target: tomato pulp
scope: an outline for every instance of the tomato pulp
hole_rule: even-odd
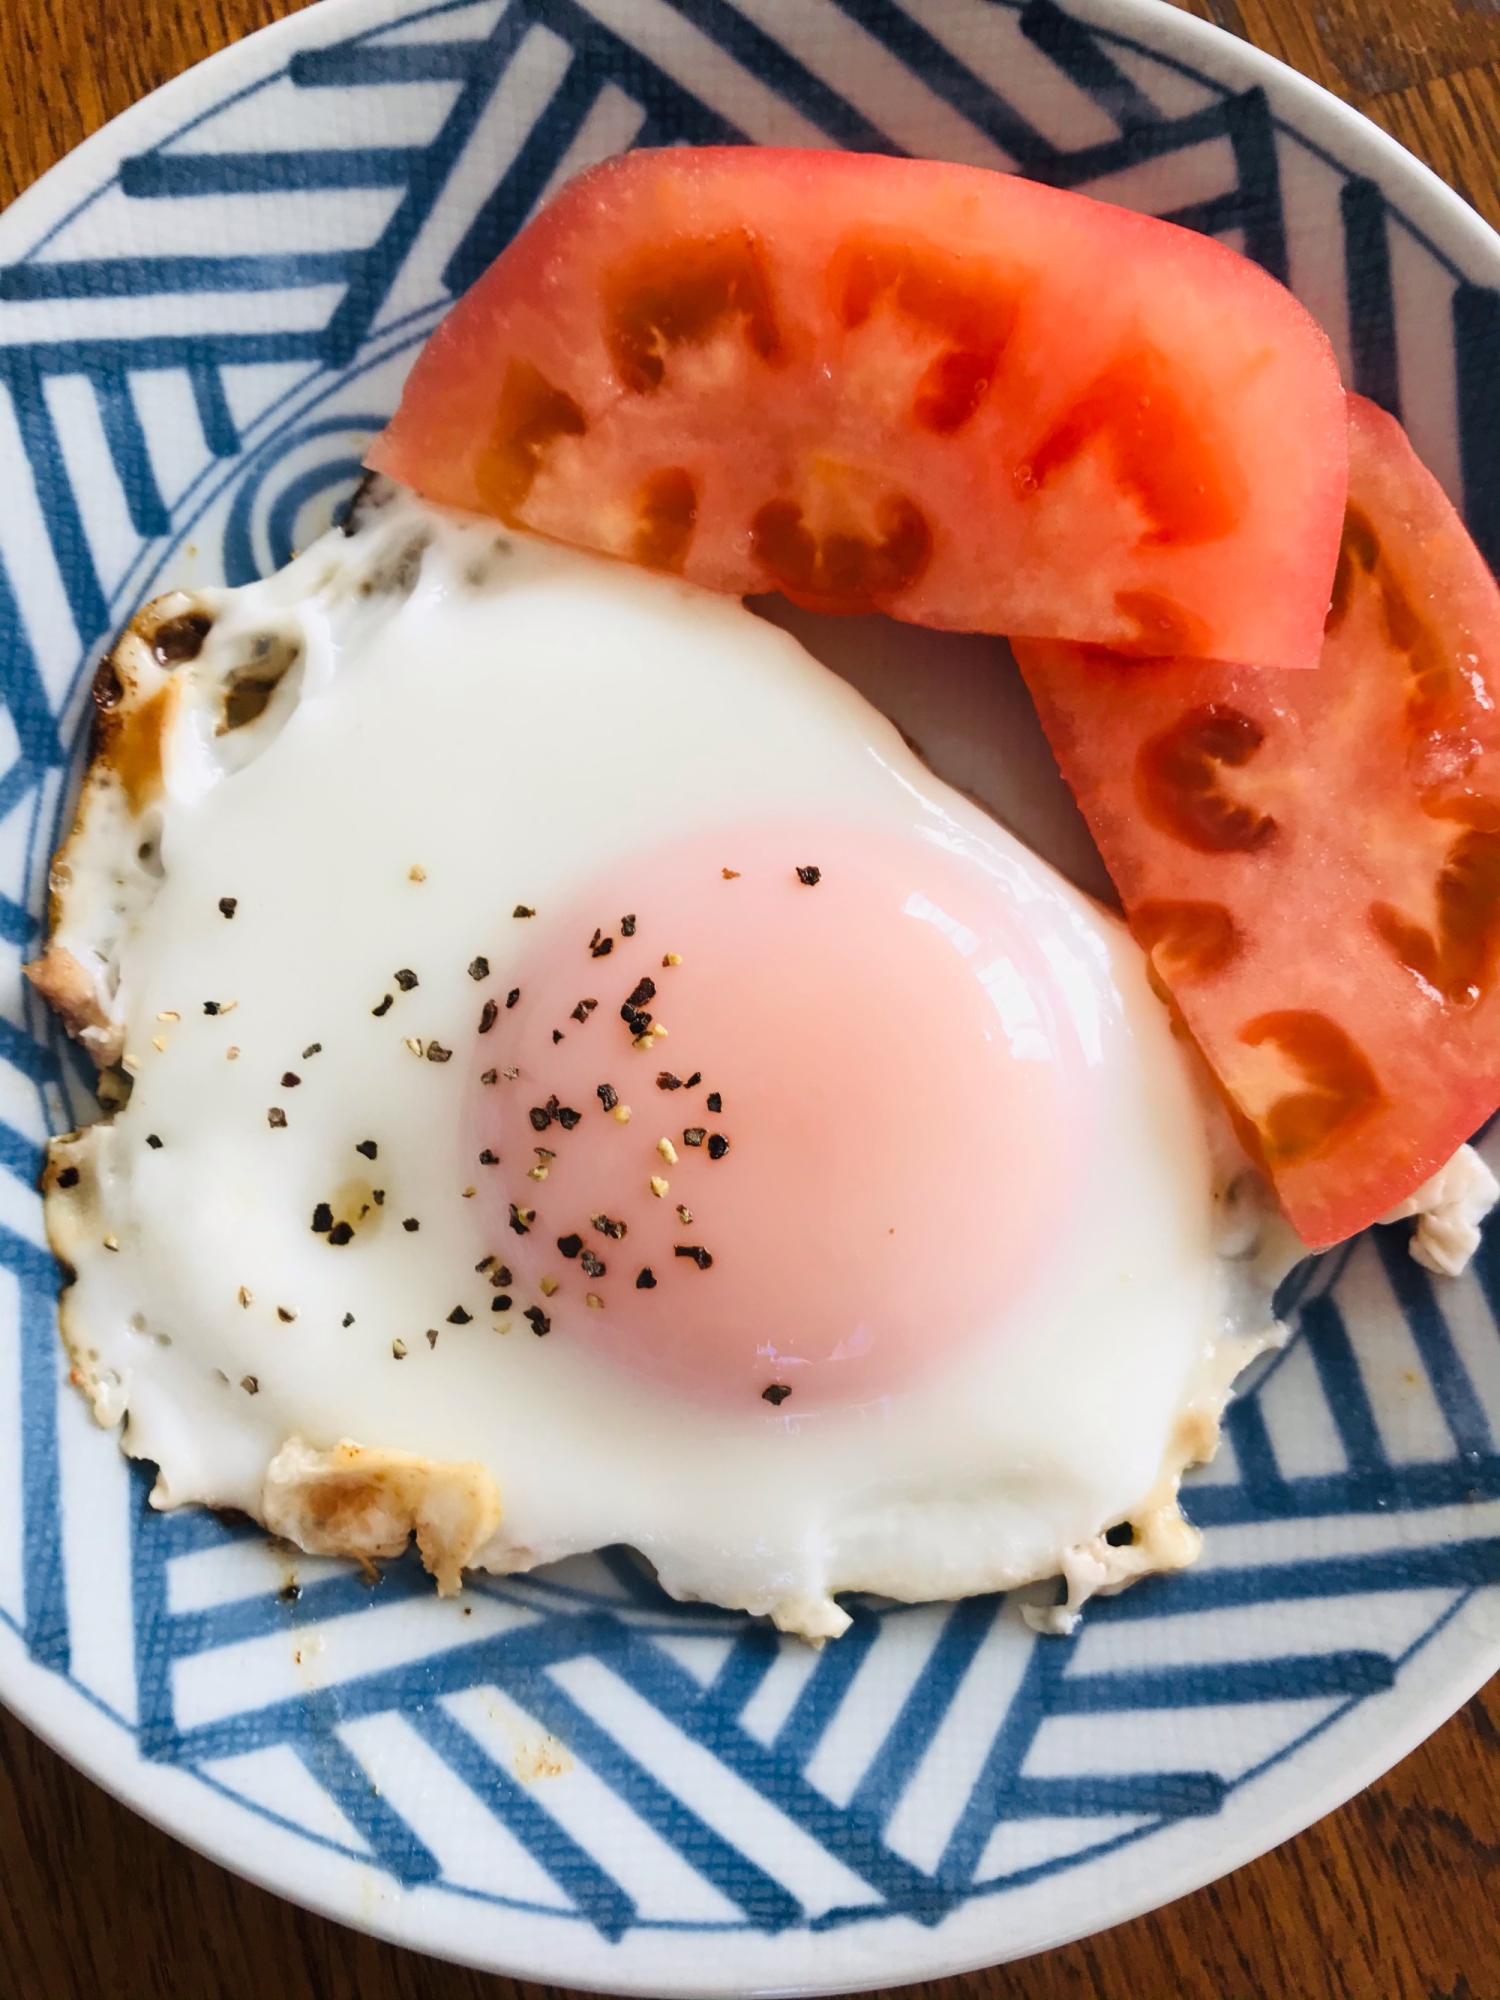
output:
[[[1364,399],[1349,397],[1349,498],[1320,671],[1276,677],[1188,660],[1130,661],[1076,646],[1018,642],[1014,648],[1055,752],[1089,822],[1157,981],[1213,1068],[1248,1143],[1266,1165],[1288,1217],[1313,1248],[1340,1240],[1375,1220],[1425,1181],[1500,1104],[1500,590],[1451,505],[1395,421]]]
[[[1314,666],[1340,537],[1347,463],[1342,393],[1328,340],[1287,290],[1224,245],[1165,222],[1002,174],[936,162],[750,147],[632,152],[575,178],[522,232],[433,334],[369,463],[434,499],[736,594],[775,588],[820,610],[885,610],[911,622],[1278,666]]]

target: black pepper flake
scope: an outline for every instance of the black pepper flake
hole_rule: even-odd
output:
[[[706,1107],[712,1113],[717,1114],[721,1113],[723,1108],[721,1092],[710,1092],[706,1099]]]
[[[476,1273],[483,1274],[489,1270],[496,1262],[493,1253],[489,1253],[480,1259],[474,1268]]]
[[[280,1601],[288,1603],[295,1603],[301,1597],[301,1586],[294,1581],[289,1581],[278,1593]]]
[[[493,1027],[498,1015],[499,1007],[497,1002],[492,998],[486,1000],[483,1006],[477,1030],[478,1034],[487,1034]]]
[[[205,1015],[212,1016],[217,1016],[220,1012],[220,1003],[216,1001],[203,1002],[203,1011]]]
[[[394,1004],[394,996],[387,992],[383,997],[381,1002],[371,1010],[373,1017],[382,1018]]]
[[[160,1149],[163,1143],[159,1136],[155,1134],[148,1134],[146,1138],[146,1143],[151,1149],[156,1150]]]
[[[426,1338],[430,1349],[435,1349],[440,1330],[436,1328],[430,1328],[426,1330]]]
[[[497,1287],[509,1286],[513,1281],[512,1274],[508,1266],[501,1264],[497,1265],[490,1277],[490,1282]]]
[[[301,1079],[297,1074],[288,1071],[283,1073],[280,1080],[282,1088],[293,1088],[299,1086]]]
[[[657,1281],[650,1267],[643,1267],[639,1272],[635,1281],[635,1288],[640,1289],[652,1289],[656,1287]]]
[[[762,1398],[774,1406],[778,1406],[790,1397],[792,1391],[788,1385],[773,1383],[765,1388],[762,1392]]]
[[[279,1107],[270,1107],[267,1113],[269,1127],[273,1129],[284,1129],[287,1125],[287,1118],[284,1110]]]
[[[805,866],[797,866],[795,871],[798,880],[805,886],[816,886],[821,879],[821,869],[813,864]]]
[[[495,1311],[503,1311],[511,1309],[513,1302],[511,1296],[503,1293],[497,1293],[491,1300],[491,1309]]]
[[[404,992],[409,992],[419,985],[418,975],[411,968],[403,968],[393,973],[393,978],[400,989]]]
[[[536,913],[534,908],[518,904],[513,908],[513,919],[520,919],[533,917]]]
[[[599,1278],[606,1275],[606,1265],[591,1251],[586,1249],[582,1251],[580,1262],[585,1274],[591,1278]]]
[[[372,1197],[376,1206],[383,1206],[385,1198],[385,1190],[381,1189],[372,1189]]]
[[[652,1018],[651,1013],[632,1007],[628,1002],[621,1006],[620,1014],[634,1036],[644,1036],[649,1028]]]
[[[684,1129],[682,1137],[685,1145],[689,1147],[701,1147],[706,1137],[706,1128],[698,1127]]]
[[[218,907],[222,915],[227,919],[233,919],[237,908],[237,898],[227,896],[219,899]]]
[[[558,1123],[566,1130],[572,1131],[580,1122],[582,1114],[575,1109],[565,1106],[558,1109],[554,1114]]]
[[[555,1045],[559,1043],[564,1037],[561,1031],[554,1029],[552,1032],[552,1040]]]
[[[480,1163],[484,1165],[494,1165],[499,1163],[498,1156],[492,1149],[486,1148],[481,1151],[479,1158]]]
[[[664,1070],[657,1075],[656,1082],[658,1089],[665,1091],[674,1091],[683,1087],[683,1081],[670,1071]]]
[[[489,977],[491,969],[487,958],[481,955],[474,958],[468,966],[468,974],[474,981],[481,981]]]
[[[707,1148],[710,1158],[714,1160],[722,1159],[729,1149],[729,1141],[720,1134],[714,1134],[709,1137]]]
[[[610,1084],[604,1083],[597,1087],[596,1093],[605,1111],[610,1112],[615,1108],[619,1101],[618,1094]]]
[[[531,1125],[537,1132],[546,1131],[552,1120],[552,1114],[550,1110],[541,1106],[533,1106],[528,1114]]]
[[[80,1179],[79,1170],[72,1165],[63,1169],[57,1176],[56,1185],[61,1188],[70,1188],[76,1186]]]
[[[471,1322],[473,1315],[461,1306],[456,1306],[447,1317],[448,1323],[455,1325],[463,1325]]]
[[[330,1230],[328,1238],[330,1244],[341,1247],[351,1241],[354,1233],[351,1225],[346,1221],[340,1221]]]
[[[452,1051],[444,1047],[435,1040],[428,1044],[426,1052],[427,1059],[432,1062],[445,1063],[451,1059]]]
[[[507,1010],[514,1008],[520,999],[521,989],[517,987],[510,990],[505,1003]]]
[[[627,1225],[625,1221],[611,1218],[601,1212],[590,1217],[592,1227],[600,1233],[613,1240],[622,1240],[627,1233]]]
[[[556,1239],[556,1247],[565,1258],[573,1259],[578,1257],[583,1247],[583,1239],[575,1232]]]
[[[333,1217],[331,1207],[327,1202],[320,1202],[314,1209],[311,1228],[314,1233],[328,1233],[333,1228]]]
[[[601,959],[612,952],[614,941],[612,937],[601,937],[596,933],[595,940],[590,947],[591,956],[596,959]]]
[[[342,1325],[345,1329],[354,1323],[354,1315],[351,1313],[346,1313],[343,1318]]]
[[[637,919],[634,913],[622,917],[620,927],[621,935],[628,938],[635,934]]]
[[[482,1073],[480,1080],[483,1085],[494,1085],[498,1080],[498,1071],[493,1068]]]
[[[685,1087],[690,1088],[694,1087],[702,1081],[702,1071],[696,1071],[686,1080]]]
[[[550,1332],[551,1321],[547,1314],[539,1307],[534,1306],[525,1310],[523,1316],[531,1325],[534,1333],[540,1338]]]
[[[1105,1531],[1104,1538],[1107,1544],[1114,1547],[1131,1546],[1136,1538],[1132,1523],[1126,1521],[1114,1525]]]
[[[282,1306],[277,1306],[276,1310],[278,1319],[284,1324],[292,1324],[296,1318],[296,1311]]]
[[[676,1245],[674,1249],[674,1255],[679,1258],[687,1258],[692,1260],[700,1270],[706,1270],[712,1266],[713,1258],[707,1249],[700,1245]]]
[[[402,1226],[404,1230],[410,1233],[414,1233],[419,1230],[420,1224],[418,1219],[414,1217],[409,1217],[403,1220]]]
[[[322,1043],[314,1042],[302,1050],[302,1060],[308,1060],[322,1051]]]
[[[357,1143],[355,1150],[363,1156],[372,1161],[376,1159],[378,1154],[377,1142],[371,1139]]]
[[[530,1227],[535,1218],[535,1210],[519,1208],[517,1204],[511,1203],[509,1207],[509,1218],[510,1226],[515,1233],[522,1235],[529,1233]]]
[[[641,979],[628,997],[626,1005],[632,1007],[638,1007],[655,997],[657,992],[656,983],[647,975]]]
[[[597,999],[587,998],[579,1001],[571,1013],[571,1018],[581,1023],[585,1021],[598,1005]]]
[[[246,1393],[253,1396],[258,1393],[259,1388],[258,1377],[247,1374],[241,1381],[240,1385]]]

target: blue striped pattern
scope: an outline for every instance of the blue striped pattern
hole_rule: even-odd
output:
[[[768,1681],[800,1647],[755,1622],[672,1605],[628,1552],[609,1552],[590,1583],[556,1596],[518,1580],[481,1586],[487,1596],[541,1613],[531,1623],[304,1695],[184,1727],[175,1718],[172,1690],[179,1663],[270,1633],[369,1617],[428,1589],[414,1563],[392,1565],[375,1588],[346,1575],[306,1585],[294,1604],[263,1594],[203,1614],[167,1612],[171,1564],[229,1530],[140,1508],[136,1539],[143,1747],[150,1756],[192,1766],[285,1743],[318,1771],[316,1742],[369,1718],[402,1714],[558,1884],[578,1917],[612,1938],[633,1921],[628,1888],[575,1855],[571,1837],[444,1706],[467,1688],[494,1687],[562,1742],[738,1909],[743,1926],[774,1932],[800,1922],[816,1929],[867,1921],[876,1908],[935,1923],[958,1902],[1024,1883],[1114,1846],[1185,1818],[1216,1814],[1248,1773],[1212,1766],[1038,1775],[1027,1769],[1047,1731],[1080,1716],[1147,1717],[1289,1705],[1304,1716],[1278,1754],[1372,1694],[1390,1690],[1420,1633],[1387,1650],[1346,1643],[1344,1614],[1326,1620],[1330,1643],[1256,1657],[1194,1657],[1193,1622],[1239,1610],[1436,1593],[1447,1615],[1474,1590],[1500,1584],[1500,1511],[1488,1516],[1488,1532],[1453,1536],[1451,1523],[1393,1548],[1200,1567],[1095,1603],[1078,1638],[1030,1642],[995,1598],[909,1612],[855,1602],[851,1632],[820,1654],[767,1741],[749,1725]],[[1188,1512],[1207,1529],[1399,1512],[1414,1517],[1500,1498],[1500,1457],[1471,1443],[1488,1419],[1431,1283],[1405,1255],[1405,1230],[1374,1232],[1355,1252],[1386,1275],[1454,1439],[1451,1460],[1401,1466],[1382,1445],[1360,1362],[1336,1300],[1336,1259],[1327,1259],[1300,1311],[1300,1338],[1228,1422],[1239,1477],[1191,1487]],[[559,1682],[559,1671],[582,1659],[596,1663],[838,1859],[877,1898],[812,1912],[673,1790],[671,1774],[642,1761],[609,1722]],[[935,1867],[915,1867],[887,1837],[928,1751],[954,1705],[993,1672],[996,1639],[1026,1651],[1025,1666],[971,1786],[947,1803],[952,1822]],[[896,1713],[837,1802],[815,1780],[821,1751],[879,1650],[899,1647],[920,1662]],[[1298,1348],[1307,1353],[1348,1463],[1342,1472],[1290,1477],[1280,1468],[1267,1388]],[[1099,1838],[1060,1860],[975,1876],[997,1826],[1061,1820],[1099,1826]],[[377,1826],[350,1815],[401,1881],[431,1880],[426,1848],[384,1808]],[[1148,1626],[1166,1633],[1157,1665],[1080,1666],[1080,1650]],[[702,1684],[662,1649],[662,1640],[706,1628],[726,1641],[722,1662]],[[1466,1285],[1478,1297],[1492,1282],[1489,1265]],[[1223,1752],[1233,1765],[1232,1721]]]
[[[288,1592],[270,1575],[232,1583],[262,1538],[206,1515],[158,1515],[130,1476],[131,1699],[101,1688],[91,1601],[70,1592],[55,1267],[36,1239],[0,1225],[0,1263],[17,1279],[24,1601],[7,1613],[33,1658],[116,1716],[145,1762],[172,1766],[398,1881],[577,1926],[610,1943],[642,1930],[788,1935],[842,1930],[899,1914],[933,1928],[963,1905],[1082,1867],[1182,1822],[1205,1819],[1369,1697],[1384,1693],[1474,1594],[1500,1585],[1500,1410],[1477,1341],[1496,1341],[1500,1234],[1457,1291],[1436,1285],[1406,1257],[1404,1230],[1379,1232],[1289,1286],[1299,1337],[1227,1416],[1229,1464],[1191,1487],[1187,1509],[1210,1537],[1204,1565],[1095,1605],[1075,1638],[1038,1641],[1000,1600],[911,1609],[855,1601],[851,1631],[815,1657],[758,1622],[670,1602],[624,1550],[535,1578],[478,1582],[457,1636],[413,1563],[391,1564],[376,1583],[316,1564]],[[235,583],[282,561],[354,480],[363,440],[385,418],[414,345],[521,225],[562,167],[586,155],[599,117],[633,106],[635,144],[756,141],[772,103],[809,139],[899,155],[913,124],[856,87],[838,35],[778,37],[728,0],[661,0],[697,53],[674,66],[660,39],[629,39],[579,0],[452,0],[323,47],[303,46],[260,89],[308,110],[268,117],[265,150],[215,140],[215,111],[123,160],[97,198],[140,226],[136,239],[88,205],[0,265],[0,386],[29,470],[33,559],[50,557],[72,634],[27,628],[28,574],[0,549],[0,681],[19,748],[0,780],[0,815],[31,811],[27,870],[0,885],[0,942],[29,948],[84,682],[100,644],[196,537]],[[827,0],[829,20],[900,65],[983,157],[1059,187],[1111,190],[1236,244],[1282,279],[1299,269],[1285,186],[1314,156],[1255,89],[1231,90],[1084,25],[1055,0],[973,0],[973,16],[1011,57],[1014,91],[957,54],[950,11],[891,0]],[[1324,239],[1343,244],[1344,352],[1352,384],[1421,429],[1420,382],[1403,374],[1404,269],[1419,257],[1451,306],[1457,403],[1444,448],[1481,547],[1500,562],[1500,307],[1392,206],[1383,187],[1321,155]],[[472,1706],[477,1698],[555,1739],[632,1832],[617,1851],[572,1811],[567,1776],[534,1783]],[[0,1026],[0,1056],[35,1102],[34,1133],[76,1115],[77,1074],[31,1008]],[[476,1887],[433,1799],[448,1786],[508,1842],[516,1867]],[[554,65],[492,174],[475,172],[496,103],[542,52]],[[663,1914],[631,1866],[655,1842],[702,1890]],[[1393,1343],[1410,1356],[1428,1443],[1412,1447],[1382,1384]],[[338,1639],[339,1669],[285,1687],[266,1662],[325,1634]],[[307,143],[332,92],[362,92],[366,121],[336,148]],[[272,1757],[291,1758],[328,1809],[317,1826],[263,1779]],[[1296,1606],[1297,1640],[1249,1651],[1222,1637],[1245,1612],[1270,1621]],[[29,1186],[41,1158],[35,1134],[0,1122],[0,1171]],[[1134,1748],[1125,1764],[1091,1763],[1098,1719]],[[383,1782],[384,1756],[420,1764],[425,1792]],[[149,415],[166,389],[182,395],[172,441]],[[125,529],[103,525],[94,488],[113,480]],[[692,1786],[690,1749],[722,1776],[713,1797]],[[196,221],[226,202],[241,222],[217,236]],[[169,452],[195,425],[202,453],[188,469]],[[80,407],[101,443],[80,474]],[[432,114],[424,135],[402,113],[418,99]],[[1311,1529],[1343,1523],[1351,1532],[1335,1549]],[[930,1754],[951,1732],[955,1776]],[[780,1837],[752,1837],[756,1810]]]

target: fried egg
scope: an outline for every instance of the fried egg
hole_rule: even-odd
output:
[[[393,1556],[412,1534],[445,1590],[469,1567],[511,1572],[616,1543],[641,1551],[671,1594],[749,1610],[817,1640],[846,1627],[845,1591],[924,1601],[1065,1577],[1064,1623],[1091,1591],[1191,1559],[1197,1543],[1174,1498],[1183,1467],[1210,1455],[1232,1378],[1277,1333],[1270,1297],[1300,1248],[1262,1196],[1120,922],[928,769],[880,714],[782,629],[679,581],[522,538],[392,490],[264,583],[161,600],[137,620],[103,678],[102,743],[54,877],[54,935],[34,975],[106,1069],[111,1114],[52,1146],[46,1211],[55,1249],[73,1273],[61,1314],[76,1379],[131,1453],[157,1465],[155,1504],[237,1506],[310,1550]]]

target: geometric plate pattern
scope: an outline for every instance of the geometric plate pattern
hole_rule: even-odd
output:
[[[41,1714],[40,1676],[70,1689],[127,1748],[118,1784],[192,1838],[199,1793],[230,1802],[260,1828],[257,1871],[297,1895],[317,1853],[374,1873],[377,1909],[343,1887],[315,1892],[341,1915],[471,1956],[654,1993],[890,1979],[1030,1948],[1152,1901],[1118,1857],[1223,1819],[1357,1711],[1417,1683],[1425,1655],[1500,1581],[1500,1233],[1462,1281],[1434,1281],[1406,1256],[1405,1229],[1378,1230],[1294,1274],[1285,1301],[1296,1335],[1231,1409],[1223,1451],[1186,1498],[1207,1539],[1200,1566],[1092,1606],[1074,1638],[1038,1639],[1005,1600],[910,1608],[856,1600],[850,1634],[818,1653],[744,1617],[671,1603],[627,1550],[519,1579],[481,1579],[449,1605],[410,1561],[369,1576],[272,1548],[250,1524],[147,1508],[148,1477],[126,1466],[62,1381],[51,1263],[33,1190],[43,1136],[88,1115],[89,1087],[73,1052],[19,982],[79,758],[87,682],[103,646],[140,602],[170,581],[247,581],[278,565],[336,514],[425,334],[553,188],[584,164],[632,145],[773,142],[949,156],[1099,195],[1221,237],[1293,287],[1330,331],[1349,382],[1399,416],[1500,566],[1500,291],[1500,261],[1401,162],[1276,80],[1273,65],[1120,0],[607,0],[333,0],[158,94],[15,208],[0,237],[0,1268],[11,1304],[1,1315],[0,1618],[35,1672],[6,1691]],[[1298,1823],[1279,1806],[1221,1864]],[[962,1910],[1010,1900],[1026,1917],[961,1925]],[[718,1938],[715,1960],[672,1956],[682,1936]],[[881,1938],[879,1958],[838,1955],[835,1938]],[[735,1957],[743,1938],[778,1941],[779,1957]],[[1472,1658],[1448,1687],[1452,1707],[1479,1676]],[[1199,1856],[1176,1887],[1216,1871]]]

